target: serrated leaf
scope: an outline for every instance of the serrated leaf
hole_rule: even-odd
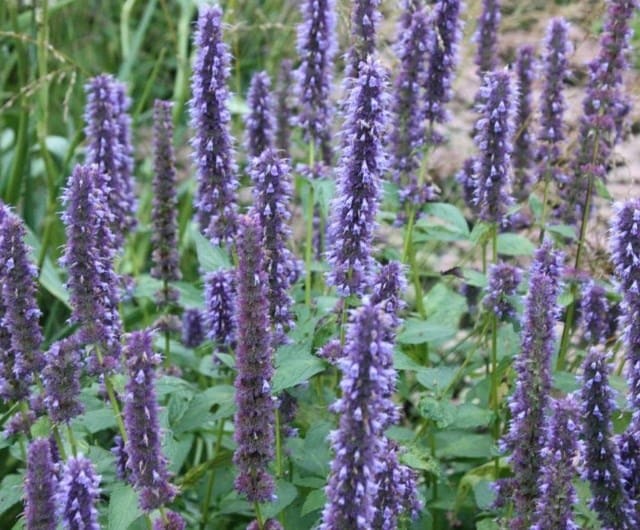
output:
[[[321,509],[324,505],[326,501],[326,495],[323,489],[317,489],[308,494],[306,499],[301,510],[301,515],[303,516],[314,511]]]
[[[203,272],[210,272],[225,269],[231,269],[232,263],[226,251],[220,247],[212,245],[210,241],[203,236],[193,223],[190,229],[190,236],[195,243],[199,264]]]
[[[548,232],[556,234],[564,238],[572,240],[577,240],[575,229],[574,227],[567,225],[562,224],[560,225],[549,225],[545,228]]]
[[[84,429],[91,434],[94,434],[103,430],[116,427],[116,422],[112,408],[104,408],[87,411],[76,420],[74,425],[78,428]]]
[[[466,283],[472,286],[483,288],[488,284],[487,280],[486,275],[479,271],[472,269],[463,269],[462,273]]]
[[[138,496],[131,486],[124,486],[118,485],[112,491],[109,502],[108,515],[108,530],[127,530],[131,524],[142,514],[138,506]]]
[[[314,190],[314,198],[315,202],[319,207],[322,215],[325,218],[329,217],[331,204],[333,198],[335,194],[336,185],[333,179],[322,178],[324,179],[311,180],[311,184]]]
[[[491,232],[491,227],[489,224],[482,222],[477,222],[474,226],[468,238],[476,245],[482,244],[487,241],[489,236]]]
[[[508,233],[498,234],[497,241],[497,246],[498,254],[510,256],[532,256],[535,250],[535,246],[529,239],[517,234]]]
[[[401,454],[400,458],[401,462],[414,469],[425,471],[438,478],[441,474],[440,464],[431,454],[419,448],[414,446],[407,451]]]
[[[448,401],[437,399],[429,396],[425,396],[420,401],[418,405],[418,409],[421,415],[435,424],[438,428],[443,429],[449,426],[454,420],[456,412],[455,410],[455,406]]]
[[[436,443],[436,453],[437,457],[442,459],[459,458],[471,458],[478,459],[489,458],[492,454],[493,442],[491,438],[488,434],[475,434],[463,431],[447,430],[435,433]]]
[[[403,329],[398,335],[396,340],[400,344],[418,344],[429,343],[448,339],[454,336],[456,332],[455,323],[452,325],[434,323],[422,320],[412,319],[408,319],[405,323]]]
[[[418,382],[427,389],[436,391],[446,389],[454,378],[457,372],[457,369],[452,367],[436,367],[434,368],[420,368],[416,375]]]
[[[469,236],[469,230],[467,222],[462,212],[454,205],[447,203],[436,202],[434,203],[429,203],[423,208],[426,213],[444,221],[458,233],[467,237]]]
[[[283,510],[294,501],[298,493],[297,488],[289,482],[282,480],[278,480],[276,486],[276,499],[274,502],[264,505],[263,510],[262,509],[265,518],[274,518]]]
[[[528,203],[531,210],[533,214],[536,219],[540,219],[542,216],[543,208],[543,204],[541,200],[534,194],[529,195]]]
[[[0,485],[0,514],[5,512],[17,503],[21,501],[23,490],[23,480],[22,475],[12,474],[4,477]]]
[[[276,368],[273,383],[272,392],[277,393],[288,388],[293,387],[306,381],[316,374],[325,370],[325,364],[319,359],[309,354],[304,355],[297,359],[289,359]]]

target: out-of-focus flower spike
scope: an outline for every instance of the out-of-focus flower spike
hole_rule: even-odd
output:
[[[535,52],[532,46],[524,45],[517,49],[516,64],[516,70],[517,88],[516,92],[513,151],[512,159],[513,165],[513,195],[518,202],[526,201],[529,196],[532,179],[531,171],[534,159],[534,146],[531,132],[533,115],[531,98],[532,86],[536,76],[536,67]]]
[[[27,530],[55,530],[57,526],[56,508],[55,504],[56,478],[55,466],[52,456],[51,445],[48,439],[40,438],[32,441],[28,447],[27,456],[27,466],[25,478],[25,525]]]
[[[247,97],[247,101],[249,108],[249,112],[246,123],[246,149],[249,160],[260,156],[266,149],[274,147],[274,140],[275,124],[273,112],[273,104],[271,92],[271,82],[267,73],[263,71],[253,75]]]

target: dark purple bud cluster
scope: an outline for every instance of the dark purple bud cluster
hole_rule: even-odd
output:
[[[68,422],[84,411],[84,407],[79,398],[81,389],[80,380],[82,365],[82,347],[78,342],[76,336],[72,336],[54,343],[49,348],[45,354],[46,364],[42,373],[42,381],[44,389],[44,401],[50,418],[57,423]]]
[[[182,319],[182,324],[181,328],[182,334],[182,343],[186,346],[192,348],[196,348],[205,341],[204,316],[202,311],[196,308],[191,308],[184,311]]]
[[[605,289],[591,280],[584,286],[581,300],[582,320],[585,340],[591,344],[596,345],[600,344],[608,336],[609,326],[608,317],[610,309],[610,305],[607,298]]]
[[[207,338],[215,342],[218,349],[224,349],[233,345],[235,341],[235,323],[234,319],[235,303],[235,284],[234,271],[226,270],[209,273],[205,278],[205,323],[207,331]]]
[[[44,437],[32,441],[28,447],[27,458],[27,466],[25,478],[25,521],[27,530],[55,530],[57,525],[55,494],[57,484],[56,473],[56,467],[53,460],[50,441]]]
[[[477,51],[475,61],[478,75],[482,77],[488,72],[493,71],[497,66],[498,59],[497,55],[498,33],[501,16],[500,11],[500,4],[499,0],[483,0],[481,11],[476,31],[473,37],[473,40],[477,47]]]
[[[263,71],[253,75],[247,97],[247,101],[249,108],[249,112],[246,122],[246,148],[247,156],[250,160],[261,155],[266,149],[274,147],[275,119],[273,113],[273,104],[271,92],[271,82],[267,73]]]
[[[521,273],[519,269],[507,263],[498,263],[490,267],[489,274],[488,284],[485,296],[483,300],[483,305],[486,310],[491,312],[500,320],[511,318],[515,316],[515,309],[510,298],[514,295],[521,280]]]
[[[532,106],[531,99],[532,85],[536,76],[536,69],[535,52],[532,46],[526,45],[518,48],[515,67],[516,71],[517,87],[516,92],[513,151],[512,159],[514,176],[513,181],[513,193],[516,200],[520,202],[527,200],[530,193],[531,178],[531,170],[534,158],[534,147],[531,133],[532,125]]]

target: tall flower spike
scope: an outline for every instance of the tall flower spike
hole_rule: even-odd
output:
[[[483,305],[486,310],[492,312],[500,320],[515,317],[515,309],[509,298],[514,295],[521,280],[521,273],[519,269],[507,263],[498,263],[490,267],[488,284],[485,296],[483,300]]]
[[[538,500],[534,519],[535,523],[531,526],[531,530],[579,530],[579,526],[575,523],[573,509],[577,501],[577,497],[572,482],[576,473],[574,462],[578,449],[577,439],[579,434],[578,411],[576,404],[571,397],[551,402],[552,416],[547,421],[546,431],[544,446],[541,452],[542,464],[539,485],[540,496]]]
[[[125,389],[124,408],[123,412],[125,429],[128,438],[125,447],[128,458],[127,465],[130,469],[132,482],[140,495],[139,500],[140,506],[144,511],[149,512],[172,501],[177,493],[177,489],[170,484],[167,469],[167,462],[161,451],[161,436],[158,418],[158,407],[155,389],[155,368],[161,361],[160,356],[153,351],[152,333],[146,330],[130,333],[124,352],[127,367],[128,379]]]
[[[391,136],[392,167],[394,179],[398,184],[417,187],[418,178],[416,173],[419,167],[422,153],[420,151],[424,144],[424,134],[423,117],[421,113],[421,87],[425,73],[425,59],[431,35],[427,16],[424,9],[414,9],[410,14],[404,13],[411,20],[408,28],[399,27],[398,55],[400,60],[400,70],[394,84],[394,93],[391,109],[394,124]]]
[[[360,77],[360,68],[363,62],[367,62],[375,55],[376,49],[376,40],[377,26],[381,18],[379,8],[382,0],[354,0],[351,15],[351,39],[352,44],[347,56],[347,64],[345,74],[346,78],[354,81]]]
[[[29,446],[27,454],[27,466],[25,478],[25,521],[27,530],[55,530],[57,525],[55,503],[55,492],[56,488],[55,467],[52,456],[51,446],[49,440],[45,438],[40,438],[32,441]]]
[[[289,59],[285,59],[281,61],[277,82],[276,91],[276,130],[275,147],[284,154],[282,155],[288,158],[291,146],[291,128],[293,120],[294,108],[291,88],[294,84],[293,62]]]
[[[636,0],[608,0],[604,29],[600,39],[600,50],[598,56],[588,64],[589,78],[585,97],[583,101],[583,113],[580,119],[580,137],[574,154],[570,173],[564,180],[560,195],[563,202],[558,214],[566,224],[578,224],[586,213],[588,191],[594,179],[605,179],[613,148],[620,138],[622,123],[629,109],[627,97],[623,94],[622,81],[623,73],[628,67],[629,44],[631,33],[630,24],[637,6]]]
[[[392,261],[380,268],[373,283],[372,292],[370,300],[372,304],[381,304],[385,310],[392,318],[396,327],[401,322],[398,313],[406,304],[401,297],[406,288],[406,280],[404,267],[400,262]]]
[[[334,452],[328,484],[326,488],[327,500],[323,512],[320,530],[333,530],[346,529],[363,530],[372,528],[378,510],[384,510],[385,506],[375,506],[379,489],[377,473],[384,468],[382,460],[385,448],[384,428],[390,424],[389,412],[395,408],[390,399],[396,375],[392,365],[392,345],[387,341],[393,332],[393,320],[377,305],[367,302],[362,307],[354,311],[347,332],[344,357],[337,362],[342,373],[341,396],[331,407],[332,411],[339,415],[339,426],[329,437]]]
[[[263,71],[253,75],[247,97],[247,101],[249,108],[249,112],[246,123],[246,145],[247,155],[250,160],[261,155],[266,149],[274,147],[274,140],[275,124],[273,112],[273,104],[271,92],[271,83],[268,74]]]
[[[153,252],[152,257],[154,266],[151,271],[151,276],[166,282],[182,279],[179,265],[177,213],[178,209],[175,157],[173,143],[172,102],[157,100],[154,103],[154,126],[153,130],[154,152],[153,162],[154,176],[153,180],[152,237]]]
[[[512,112],[512,94],[509,75],[506,71],[486,73],[480,92],[480,102],[477,108],[481,116],[476,123],[474,141],[481,154],[475,159],[474,176],[476,182],[475,201],[479,209],[479,216],[482,220],[500,225],[504,222],[504,216],[512,201],[510,194],[511,155],[512,149],[511,139],[513,133]]]
[[[638,528],[635,510],[624,489],[618,449],[613,440],[611,416],[615,407],[613,392],[609,385],[609,377],[610,369],[607,356],[595,349],[590,349],[584,362],[584,372],[581,391],[582,411],[582,426],[585,448],[583,478],[589,481],[593,497],[590,506],[597,514],[603,528],[630,530]]]
[[[45,354],[46,364],[42,373],[42,378],[44,389],[44,401],[51,419],[57,423],[68,422],[84,411],[84,407],[79,398],[81,389],[80,380],[82,364],[82,346],[78,344],[76,336],[72,336],[54,343]]]
[[[526,45],[518,48],[516,60],[516,73],[517,83],[513,149],[513,193],[517,202],[527,201],[530,193],[531,179],[531,170],[534,158],[533,138],[531,133],[532,123],[532,109],[531,100],[532,84],[535,78],[536,68],[535,52],[532,46]]]
[[[581,303],[583,318],[584,339],[593,345],[599,345],[607,336],[609,326],[608,317],[610,309],[605,289],[592,280],[584,286],[583,290]]]
[[[100,492],[99,486],[101,477],[96,474],[92,462],[82,455],[69,458],[62,470],[61,478],[56,495],[58,513],[65,530],[100,530],[96,505],[98,501]]]
[[[500,4],[499,0],[483,0],[481,12],[476,31],[473,37],[473,41],[477,46],[477,51],[475,59],[475,63],[477,66],[477,72],[480,77],[484,76],[488,72],[493,71],[497,66],[498,59],[497,55],[498,33],[501,15],[500,12]]]
[[[338,182],[338,192],[332,208],[334,213],[329,229],[329,243],[328,259],[331,266],[327,281],[336,287],[340,295],[362,294],[371,282],[373,263],[371,247],[379,198],[380,183],[386,164],[382,143],[385,125],[386,96],[385,92],[386,76],[380,65],[374,60],[361,63],[360,76],[350,97],[348,115],[343,134],[345,141]]]
[[[223,349],[232,346],[235,341],[235,325],[234,318],[235,296],[235,286],[234,271],[228,270],[222,270],[210,273],[205,278],[205,321],[208,338],[216,343],[218,349]]]
[[[306,140],[320,151],[323,163],[330,166],[333,157],[330,136],[332,117],[330,98],[336,41],[335,4],[334,0],[305,0],[301,7],[303,20],[298,29],[297,49],[302,62],[296,73],[296,84],[297,96],[300,106],[299,123],[303,130]]]
[[[543,87],[540,100],[540,126],[537,138],[537,153],[536,157],[539,164],[537,171],[539,180],[553,180],[557,182],[561,182],[561,175],[559,167],[560,145],[565,138],[564,114],[566,109],[566,105],[563,90],[563,84],[568,75],[568,57],[572,50],[571,44],[568,39],[569,25],[563,18],[557,18],[550,21],[544,43],[545,49],[543,59]]]
[[[6,401],[10,401],[20,399],[20,395],[23,391],[23,383],[15,377],[13,370],[14,361],[14,357],[11,351],[11,335],[4,321],[6,310],[0,287],[0,398]],[[11,214],[9,208],[0,201],[0,227],[6,216]],[[0,255],[0,282],[4,282],[5,260],[5,256]]]
[[[40,349],[43,339],[39,321],[41,314],[36,301],[37,288],[36,284],[37,272],[29,256],[29,250],[25,243],[25,229],[20,219],[11,212],[6,212],[0,226],[0,261],[4,269],[1,288],[2,300],[5,310],[2,324],[10,336],[10,351],[6,360],[11,366],[12,378],[7,382],[6,395],[15,400],[28,397],[29,386],[34,380],[34,374],[39,373],[44,366],[44,358]]]
[[[237,245],[238,259],[236,312],[237,332],[236,363],[237,373],[235,381],[237,410],[234,421],[235,427],[234,439],[237,445],[233,460],[238,469],[235,485],[237,491],[245,495],[250,502],[264,502],[274,500],[275,484],[267,466],[274,456],[275,426],[275,407],[271,392],[271,381],[274,372],[268,313],[269,307],[266,290],[267,282],[264,266],[264,254],[262,246],[262,230],[257,219],[246,216],[240,218],[239,236]]]
[[[540,493],[537,482],[540,474],[541,465],[540,456],[543,445],[544,413],[548,403],[551,384],[551,357],[554,350],[556,321],[558,314],[557,300],[561,270],[561,255],[553,249],[550,241],[545,241],[536,252],[530,271],[529,290],[525,300],[521,339],[521,349],[515,361],[516,379],[515,391],[509,401],[511,416],[508,431],[503,441],[503,448],[511,453],[509,459],[514,472],[512,483],[512,495],[514,506],[514,517],[510,526],[513,530],[528,529],[532,523],[532,519]]]
[[[267,273],[269,288],[268,292],[270,321],[274,331],[274,347],[285,341],[284,333],[293,325],[290,311],[292,300],[288,293],[290,282],[295,265],[295,258],[287,246],[292,233],[289,224],[291,216],[289,209],[292,195],[290,170],[288,164],[276,154],[274,150],[268,149],[252,165],[250,173],[254,187],[254,211],[263,230],[262,239],[265,252],[265,269]]]
[[[88,362],[90,371],[99,373],[112,370],[117,366],[121,351],[120,340],[122,326],[118,310],[117,278],[113,269],[113,252],[105,243],[112,235],[106,220],[109,216],[104,190],[100,187],[101,175],[98,166],[76,165],[63,195],[65,210],[62,215],[67,241],[60,263],[67,269],[68,277],[67,284],[72,308],[71,321],[81,326],[78,339],[80,343],[97,344],[101,351],[102,363],[95,351]],[[100,319],[95,318],[96,313],[100,315]]]
[[[424,117],[428,123],[427,142],[434,145],[444,142],[442,136],[434,131],[434,124],[441,124],[450,120],[446,107],[453,95],[451,85],[454,73],[458,60],[458,44],[462,34],[460,14],[463,7],[461,0],[441,0],[436,4],[433,22],[434,28],[430,38],[429,55],[429,64],[424,81],[425,99]]]
[[[186,523],[180,514],[169,510],[165,512],[166,521],[162,516],[156,519],[153,524],[153,530],[185,530],[186,526]]]
[[[205,340],[205,331],[203,326],[204,316],[202,310],[195,308],[191,308],[184,311],[182,319],[182,343],[186,346],[192,348],[196,348]]]
[[[229,95],[227,85],[229,74],[230,55],[227,47],[222,38],[222,12],[219,7],[203,6],[200,11],[195,39],[197,51],[193,70],[192,85],[193,97],[190,103],[191,115],[191,124],[196,133],[192,141],[198,177],[198,189],[196,201],[197,217],[201,231],[215,244],[228,244],[232,242],[235,234],[237,212],[236,189],[238,185],[235,174],[236,168],[233,159],[232,142],[229,130],[230,124],[230,115],[227,105]]]

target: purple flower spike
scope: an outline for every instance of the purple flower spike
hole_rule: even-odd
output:
[[[542,460],[541,475],[539,481],[540,496],[537,502],[536,512],[534,518],[535,524],[531,526],[531,530],[579,530],[579,526],[575,523],[573,509],[577,501],[577,497],[572,483],[577,471],[573,463],[578,450],[577,440],[579,435],[578,412],[577,406],[571,398],[551,401],[552,417],[547,421],[546,436],[541,454]]]
[[[554,350],[556,321],[558,314],[557,300],[561,270],[561,255],[553,249],[550,241],[545,241],[536,252],[530,271],[529,291],[526,297],[522,325],[521,349],[515,361],[516,379],[515,391],[509,402],[511,417],[508,432],[503,440],[503,448],[511,453],[509,458],[514,474],[511,484],[515,516],[510,527],[515,530],[529,529],[535,509],[535,504],[539,496],[538,482],[541,466],[540,456],[543,445],[544,413],[548,403],[551,384],[551,357]]]
[[[204,317],[203,312],[196,308],[184,310],[182,321],[182,343],[186,346],[192,348],[197,348],[205,339],[205,331],[203,325]]]
[[[109,217],[104,191],[100,186],[100,174],[97,166],[79,165],[75,167],[63,196],[65,211],[62,216],[67,240],[65,251],[60,262],[68,271],[67,287],[69,291],[72,310],[71,321],[81,326],[78,339],[79,343],[96,344],[101,350],[102,364],[99,360],[95,351],[89,360],[89,370],[93,373],[103,373],[113,370],[118,364],[121,351],[120,341],[122,326],[118,310],[118,280],[113,268],[113,250],[104,242],[112,237],[107,221]],[[100,319],[95,318],[96,313],[100,315]]]
[[[599,345],[607,336],[609,326],[608,315],[610,310],[609,303],[606,296],[606,292],[604,288],[592,281],[591,281],[584,287],[581,304],[583,316],[584,339],[592,345]]]
[[[29,386],[34,380],[34,375],[43,369],[45,362],[41,350],[42,334],[39,322],[41,314],[36,301],[37,288],[36,284],[37,272],[29,256],[29,250],[24,241],[26,233],[21,220],[7,209],[0,224],[0,261],[3,269],[1,291],[4,312],[2,324],[10,338],[10,350],[2,353],[3,369],[2,394],[5,399],[19,400],[27,397],[29,393]]]
[[[400,61],[400,71],[394,83],[394,95],[391,109],[394,121],[391,142],[392,157],[391,164],[395,181],[402,185],[417,186],[417,172],[422,157],[421,148],[425,145],[423,118],[421,114],[421,86],[425,73],[425,59],[431,36],[428,19],[424,9],[418,9],[407,15],[410,22],[408,28],[400,28],[400,37],[398,45],[398,54]]]
[[[50,443],[48,439],[39,438],[32,441],[28,448],[26,476],[25,477],[25,521],[27,530],[55,530],[57,525],[55,504],[56,476]]]
[[[140,494],[139,502],[142,510],[149,512],[173,500],[178,492],[169,482],[166,460],[161,451],[161,435],[158,420],[158,407],[155,390],[155,370],[161,361],[160,356],[153,351],[151,331],[139,331],[130,334],[124,351],[128,375],[123,412],[125,429],[128,437],[125,447],[128,458],[127,465],[131,473],[131,481]]]
[[[186,526],[186,523],[182,517],[182,516],[175,512],[169,510],[165,511],[166,521],[162,516],[155,520],[153,524],[153,530],[185,530]]]
[[[396,327],[400,322],[398,312],[405,307],[405,303],[401,297],[402,293],[406,290],[406,275],[404,266],[400,262],[392,261],[382,267],[376,276],[372,288],[372,292],[370,300],[372,304],[381,304],[384,309],[394,320]]]
[[[476,160],[474,168],[474,177],[476,181],[475,201],[479,209],[479,216],[482,220],[500,225],[504,222],[505,213],[512,202],[510,192],[511,154],[512,150],[511,139],[513,131],[512,114],[512,95],[509,74],[504,71],[486,73],[480,92],[480,102],[477,108],[481,116],[476,123],[474,141],[481,154]]]
[[[125,443],[120,435],[116,435],[114,438],[114,446],[109,450],[115,459],[115,469],[117,478],[123,481],[129,482],[130,472],[127,465],[128,457],[125,447]]]
[[[265,251],[265,269],[267,273],[269,289],[268,293],[270,322],[274,330],[274,347],[285,340],[285,332],[292,327],[293,323],[290,311],[292,300],[288,293],[291,284],[290,280],[295,267],[295,258],[287,246],[292,233],[289,224],[291,215],[289,211],[292,193],[290,169],[287,163],[278,156],[274,150],[268,149],[252,165],[250,173],[254,187],[254,211],[263,230],[263,247]]]
[[[532,118],[531,91],[536,72],[535,52],[532,46],[524,45],[517,50],[516,64],[517,90],[515,120],[514,128],[513,163],[514,175],[513,190],[516,200],[520,202],[527,200],[530,193],[531,173],[534,157],[534,147],[531,132]]]
[[[275,499],[275,482],[268,470],[268,465],[274,457],[275,426],[275,407],[271,392],[271,380],[274,374],[272,349],[270,340],[269,305],[267,297],[267,279],[264,266],[265,261],[262,245],[262,230],[256,218],[245,216],[240,219],[239,236],[237,245],[238,259],[236,312],[237,332],[236,362],[237,374],[235,382],[237,411],[234,418],[235,430],[234,439],[237,445],[233,459],[239,473],[235,481],[236,490],[245,495],[250,502],[266,502]]]
[[[58,511],[65,530],[101,530],[98,521],[98,512],[95,505],[98,501],[100,492],[99,486],[101,477],[96,474],[92,462],[81,454],[76,457],[71,457],[63,467],[61,477],[56,496]]]
[[[262,530],[283,530],[283,528],[279,521],[275,519],[267,519],[262,526]],[[248,525],[246,530],[260,530],[259,522],[255,520]]]
[[[227,85],[229,74],[230,55],[227,47],[222,40],[222,12],[219,7],[203,6],[200,11],[195,39],[197,54],[193,69],[192,85],[193,97],[190,103],[191,113],[191,124],[196,133],[192,142],[198,177],[198,190],[196,202],[198,224],[202,232],[215,244],[230,244],[234,239],[237,213],[236,190],[238,185],[235,174],[236,168],[233,159],[232,142],[229,130],[230,124],[230,115],[227,105],[229,95]]]
[[[359,70],[361,63],[366,62],[376,53],[376,32],[378,23],[381,18],[379,8],[382,0],[355,0],[353,4],[351,18],[352,30],[351,28],[353,43],[349,55],[346,75],[356,80],[359,76]]]
[[[629,109],[629,103],[622,89],[622,75],[628,67],[629,43],[631,35],[630,23],[637,5],[636,0],[608,0],[604,30],[600,39],[600,50],[598,56],[588,64],[589,77],[586,94],[583,103],[583,114],[580,120],[580,135],[572,163],[571,174],[567,176],[560,190],[560,196],[563,202],[558,214],[566,224],[578,224],[585,214],[589,183],[594,179],[605,179],[613,148],[620,138],[622,123]]]
[[[589,481],[593,497],[590,506],[597,514],[603,528],[625,530],[638,529],[638,524],[633,504],[624,489],[620,465],[620,457],[617,446],[612,439],[612,426],[611,417],[615,407],[613,392],[609,385],[610,368],[607,356],[595,349],[591,349],[584,362],[584,371],[581,394],[583,423],[582,427],[585,446],[583,478]]]
[[[303,23],[299,26],[297,46],[301,64],[296,73],[297,81],[297,96],[300,106],[299,123],[304,132],[306,140],[319,149],[324,163],[330,166],[333,156],[330,138],[332,116],[330,98],[336,41],[335,5],[334,0],[305,0],[301,6]]]
[[[276,99],[276,132],[275,147],[284,154],[282,156],[289,156],[291,139],[291,127],[293,119],[294,108],[291,95],[291,88],[294,83],[293,65],[291,59],[284,59],[281,63],[277,82]]]
[[[494,313],[496,317],[500,320],[511,318],[515,316],[515,309],[508,298],[514,295],[521,280],[521,273],[519,269],[511,265],[504,263],[498,263],[490,267],[489,272],[489,277],[486,295],[483,301],[483,305],[486,310]]]
[[[234,271],[223,270],[208,274],[205,278],[205,299],[206,303],[205,318],[207,333],[207,338],[215,342],[218,349],[233,346],[235,339],[234,309],[235,305],[235,284]]]
[[[274,147],[274,140],[275,124],[273,112],[273,103],[271,93],[271,82],[267,73],[263,71],[253,75],[249,89],[247,100],[249,108],[249,113],[246,124],[246,143],[247,155],[249,159],[260,156],[265,149]]]
[[[154,168],[153,188],[152,229],[153,260],[154,266],[151,271],[151,276],[165,282],[169,282],[181,279],[178,250],[177,201],[175,156],[173,144],[172,102],[156,100],[154,104],[154,126],[153,130],[154,150],[153,164]]]
[[[434,123],[444,124],[450,119],[446,107],[453,95],[451,86],[454,73],[458,60],[458,44],[460,40],[462,31],[462,25],[460,14],[463,7],[461,0],[441,0],[436,4],[434,16],[434,30],[430,37],[429,64],[424,81],[425,95],[425,101],[424,116],[429,124],[429,129],[427,133],[427,142],[436,145],[443,142],[442,136],[433,130]]]
[[[476,158],[472,157],[465,159],[463,166],[456,175],[455,178],[461,188],[463,199],[468,208],[473,212],[477,214],[478,208],[475,200],[477,184],[474,173],[476,165]]]
[[[348,117],[344,128],[345,148],[341,162],[337,196],[333,204],[334,213],[329,229],[329,240],[331,244],[327,255],[331,268],[327,281],[336,287],[340,295],[362,294],[371,282],[372,266],[371,245],[379,197],[380,181],[386,166],[382,142],[384,132],[386,99],[385,94],[386,76],[380,65],[375,61],[370,60],[361,64],[359,77],[350,98]]]
[[[482,0],[482,8],[476,31],[473,37],[473,41],[477,46],[477,53],[475,59],[475,63],[477,66],[477,72],[480,77],[484,76],[488,72],[492,71],[496,68],[498,59],[497,55],[498,33],[501,15],[500,12],[500,4],[499,0]]]
[[[565,138],[564,114],[566,109],[566,105],[563,90],[564,82],[568,75],[568,59],[573,47],[568,39],[569,25],[563,18],[555,18],[549,25],[545,39],[545,48],[543,60],[543,78],[544,82],[542,92],[545,96],[540,99],[540,127],[537,137],[538,148],[537,157],[539,163],[538,172],[540,181],[549,178],[561,183],[561,177],[559,169],[560,145]]]
[[[54,343],[45,354],[46,365],[42,373],[42,378],[44,389],[44,401],[51,419],[57,423],[68,422],[85,410],[79,399],[81,387],[80,382],[82,363],[82,347],[78,343],[76,337],[72,336]]]
[[[6,311],[0,287],[0,398],[6,401],[12,401],[23,392],[21,380],[15,378],[13,371],[14,358],[11,352],[11,335],[9,330],[4,323],[4,318]],[[0,200],[0,227],[7,215],[11,215],[10,211]],[[0,282],[4,282],[4,264],[5,258],[0,255]]]

